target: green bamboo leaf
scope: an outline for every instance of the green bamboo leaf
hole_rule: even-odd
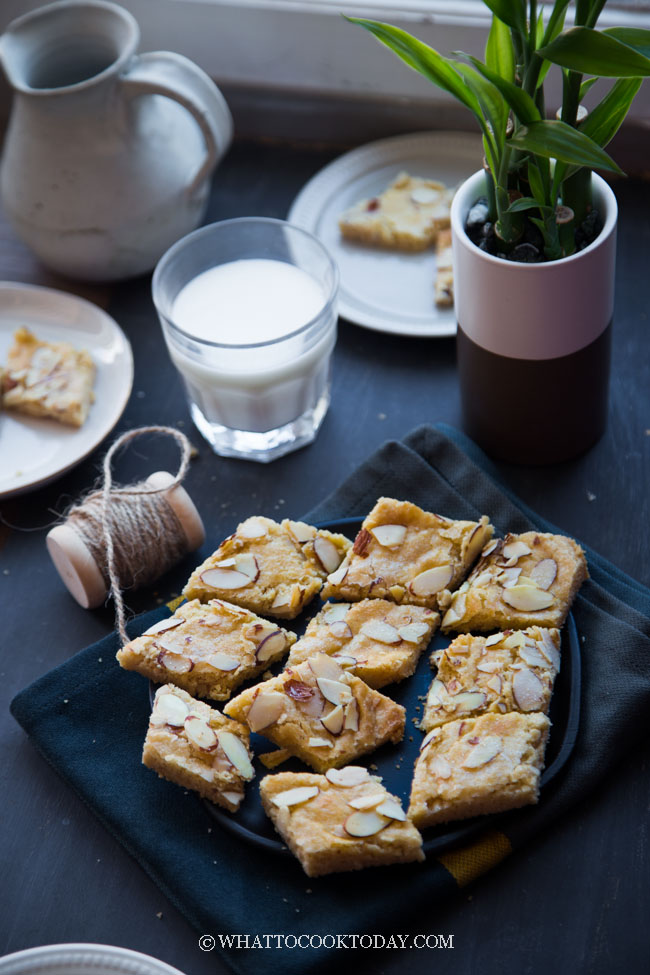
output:
[[[410,67],[444,90],[448,92],[473,112],[483,128],[485,123],[477,99],[469,90],[451,62],[443,57],[437,52],[402,29],[380,22],[351,17],[345,17],[348,21],[362,26],[396,54]]]
[[[523,34],[526,32],[526,4],[520,0],[484,0],[485,3],[496,17],[509,27]]]
[[[601,79],[594,77],[583,81],[580,87],[579,98],[580,103],[586,94],[596,82]]]
[[[635,97],[642,83],[642,79],[637,78],[618,79],[604,98],[587,116],[579,126],[579,131],[588,136],[601,147],[606,146],[618,130],[624,120]]]
[[[471,55],[467,55],[462,52],[454,52],[454,54],[468,59],[482,76],[494,85],[500,92],[520,122],[527,123],[541,119],[539,111],[533,100],[528,93],[516,85],[507,81]]]
[[[563,29],[566,13],[570,0],[557,0],[550,15],[540,47],[550,43]]]
[[[607,170],[621,174],[621,170],[608,154],[590,138],[580,131],[560,121],[550,121],[546,120],[532,123],[519,129],[509,140],[509,144],[514,148],[528,151],[537,155],[572,164]]]
[[[645,57],[650,59],[650,31],[642,29],[616,27],[604,29],[602,33],[612,37],[627,46],[632,48]]]
[[[539,54],[550,61],[576,72],[603,77],[645,77],[650,75],[650,59],[609,34],[584,27],[574,27],[564,32],[549,44],[540,49]]]
[[[521,197],[510,204],[507,212],[512,213],[521,212],[535,208],[541,210],[545,209],[544,204],[540,204],[537,200],[532,197]]]
[[[512,83],[515,75],[515,58],[510,31],[506,25],[496,17],[493,16],[485,51],[485,62],[488,68],[505,80]]]
[[[542,45],[544,34],[544,11],[542,7],[539,14],[536,25],[535,38],[535,49]]]
[[[549,187],[544,179],[539,167],[532,159],[528,164],[528,181],[534,198],[541,203],[546,202],[548,195]]]
[[[469,65],[458,63],[455,68],[461,75],[467,85],[478,101],[484,116],[491,126],[494,145],[495,155],[500,155],[504,144],[507,119],[507,106],[500,94],[499,90]]]

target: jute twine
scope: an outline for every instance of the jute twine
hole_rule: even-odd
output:
[[[103,463],[103,479],[100,488],[91,492],[69,510],[66,517],[66,524],[78,533],[90,551],[104,579],[108,593],[115,600],[116,626],[124,644],[129,641],[126,629],[126,612],[122,593],[124,589],[141,587],[157,579],[188,551],[187,539],[176,514],[164,495],[183,480],[189,466],[191,445],[187,437],[179,431],[165,426],[148,426],[129,431],[118,438],[108,451]],[[174,437],[181,449],[181,462],[173,481],[163,487],[153,487],[145,482],[113,488],[111,464],[117,451],[141,436],[150,434]]]

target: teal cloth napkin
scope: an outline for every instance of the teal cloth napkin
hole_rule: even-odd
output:
[[[540,805],[512,812],[470,847],[416,864],[381,868],[314,879],[306,878],[297,862],[260,851],[221,831],[197,798],[156,777],[139,762],[149,711],[147,682],[121,670],[113,658],[119,645],[115,634],[86,649],[18,694],[11,710],[42,755],[87,804],[201,934],[217,936],[217,949],[234,971],[250,975],[262,966],[268,975],[331,971],[336,947],[309,947],[259,952],[219,946],[219,935],[307,935],[386,934],[399,930],[430,931],[435,904],[445,902],[462,886],[550,824],[602,782],[638,736],[650,732],[650,592],[586,547],[591,579],[584,584],[573,609],[583,646],[581,725],[569,766],[545,789]],[[453,429],[420,427],[401,442],[387,442],[305,519],[325,522],[366,513],[381,494],[405,499],[455,518],[474,518],[486,512],[499,531],[556,530],[520,502],[498,479],[491,463],[470,441]],[[164,607],[133,620],[128,629],[133,637],[167,613]],[[120,701],[120,707],[97,707],[97,687],[105,700]]]

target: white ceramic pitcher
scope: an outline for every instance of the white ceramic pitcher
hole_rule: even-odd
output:
[[[0,39],[0,58],[15,95],[5,143],[0,180],[3,208],[18,234],[48,267],[72,277],[94,280],[116,280],[148,271],[173,242],[198,226],[205,212],[211,174],[232,140],[233,121],[223,96],[208,76],[188,59],[166,51],[135,56],[140,28],[129,11],[105,0],[62,0],[13,20]]]

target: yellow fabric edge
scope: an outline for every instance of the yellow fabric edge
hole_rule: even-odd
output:
[[[438,857],[438,860],[453,877],[460,887],[464,887],[494,867],[512,852],[512,847],[507,835],[497,831],[491,831],[484,834],[476,842],[457,850],[453,850]]]

